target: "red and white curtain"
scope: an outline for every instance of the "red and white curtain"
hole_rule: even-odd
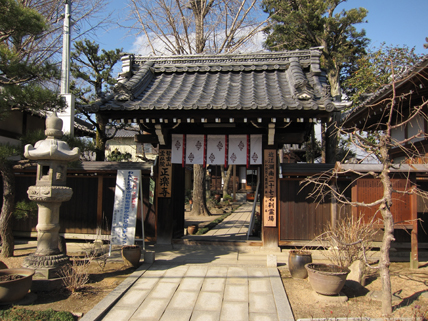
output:
[[[248,158],[248,153],[249,139],[248,135],[229,135],[228,160],[228,164],[235,165],[249,165]]]
[[[186,135],[186,156],[185,163],[188,164],[205,164],[205,154],[206,148],[205,135]]]
[[[171,163],[174,164],[185,164],[185,153],[186,135],[180,134],[173,134],[172,137],[172,142],[171,151],[172,149],[171,156]]]
[[[225,153],[227,146],[227,135],[208,135],[207,138],[207,155],[206,164],[211,165],[221,165],[225,164],[225,157],[226,153]]]
[[[187,164],[218,165],[247,165],[262,165],[262,135],[190,135],[172,134],[172,164]]]
[[[262,163],[262,135],[250,135],[250,150],[249,157],[251,166],[252,165],[261,165]]]

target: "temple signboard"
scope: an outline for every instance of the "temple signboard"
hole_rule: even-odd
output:
[[[265,227],[276,227],[277,223],[277,181],[276,177],[277,169],[276,150],[264,150],[263,177],[264,192],[263,203],[263,209],[264,213],[263,218],[263,222]]]
[[[160,150],[159,155],[159,170],[157,188],[157,196],[160,198],[167,198],[171,197],[172,175],[171,151],[171,150]]]

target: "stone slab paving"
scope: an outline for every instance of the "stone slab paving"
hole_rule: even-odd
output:
[[[112,298],[108,296],[80,320],[83,321],[96,320],[119,321],[195,321],[199,320],[208,321],[247,321],[251,320],[284,321],[294,321],[293,315],[277,269],[251,265],[247,264],[231,266],[227,266],[212,264],[166,264],[156,262],[150,266],[144,265],[138,269],[132,279],[128,283],[122,295]]]
[[[246,240],[250,221],[252,208],[252,204],[248,203],[244,204],[215,227],[203,235],[206,236],[214,236],[228,238],[232,238],[236,240]]]
[[[177,248],[170,245],[162,246],[157,245],[149,250],[155,251],[155,262],[151,264],[144,263],[130,276],[79,321],[96,321],[100,320],[115,321],[237,321],[295,321],[278,270],[267,266],[267,256],[274,254],[278,264],[286,264],[289,254],[277,250],[251,247],[213,246],[209,245]],[[246,239],[252,204],[246,204],[217,227],[216,237],[222,235],[226,237],[243,234]],[[116,250],[111,257],[121,261],[120,251]]]

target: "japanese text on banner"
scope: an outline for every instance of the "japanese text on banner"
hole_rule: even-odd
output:
[[[276,179],[277,167],[276,153],[275,150],[264,150],[264,163],[263,168],[264,172],[263,175],[264,179],[263,183],[264,185],[263,212],[264,210],[263,216],[264,226],[269,227],[276,227],[277,221],[277,181]]]
[[[139,193],[139,187],[141,174],[140,170],[118,170],[117,174],[114,205],[113,216],[111,240],[111,245],[133,245],[135,241],[135,230],[137,218],[137,212]]]

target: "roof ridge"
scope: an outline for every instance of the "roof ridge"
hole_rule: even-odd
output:
[[[235,54],[228,53],[222,54],[214,54],[180,55],[158,56],[148,56],[128,54],[133,56],[135,62],[136,60],[141,61],[141,60],[148,61],[162,61],[166,60],[173,61],[177,61],[186,60],[186,63],[201,61],[213,60],[212,61],[228,59],[237,60],[247,60],[250,58],[254,58],[259,57],[265,59],[268,57],[272,58],[277,57],[280,59],[286,57],[295,57],[316,56],[320,56],[321,52],[320,48],[312,48],[303,50],[283,51],[270,51],[253,53]]]

